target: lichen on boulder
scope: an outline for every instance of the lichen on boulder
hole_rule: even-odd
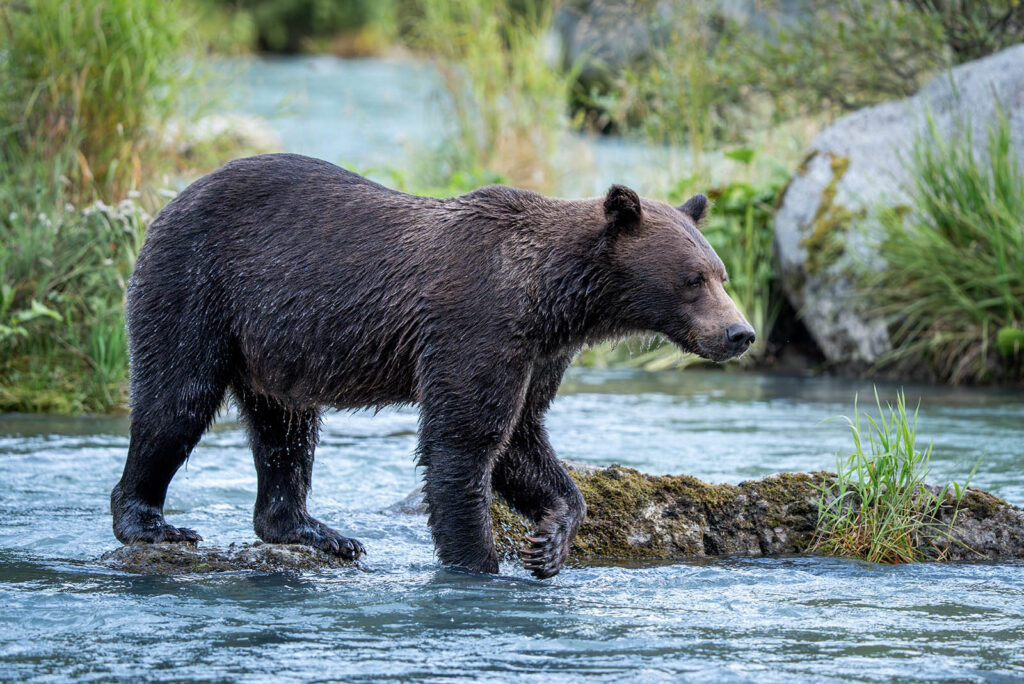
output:
[[[825,481],[825,474],[782,474],[739,485],[709,484],[687,475],[651,476],[627,467],[613,466],[590,472],[570,471],[587,502],[588,513],[574,542],[570,558],[577,560],[598,559],[677,559],[727,555],[773,555],[799,553],[810,547],[817,517],[816,487]],[[521,546],[527,526],[523,521],[518,528],[508,517],[516,515],[501,503],[492,510],[495,514],[497,543],[501,553],[509,557]],[[525,530],[521,537],[508,532],[518,529]]]
[[[855,111],[830,125],[812,142],[806,159],[784,190],[774,222],[777,272],[785,295],[829,363],[856,369],[872,365],[892,349],[886,324],[856,296],[858,274],[883,270],[886,263],[881,244],[882,231],[876,215],[883,209],[906,212],[912,180],[906,161],[911,158],[915,143],[932,128],[944,139],[970,138],[977,158],[986,159],[989,127],[1005,115],[1020,164],[1024,169],[1024,109],[1020,95],[1024,90],[1024,45],[1018,45],[938,75],[915,96]]]

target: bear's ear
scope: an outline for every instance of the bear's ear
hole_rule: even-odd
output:
[[[642,209],[640,199],[636,192],[629,188],[621,185],[614,185],[609,189],[604,202],[604,209],[609,232],[612,237],[636,228],[640,224],[642,217]]]
[[[709,201],[706,195],[699,193],[689,199],[682,205],[678,207],[678,210],[690,217],[698,227],[706,216],[709,203]]]

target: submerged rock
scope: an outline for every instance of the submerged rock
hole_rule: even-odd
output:
[[[881,269],[885,265],[884,254],[879,254],[879,232],[873,221],[862,221],[880,207],[906,208],[911,175],[906,167],[916,140],[926,132],[931,119],[941,140],[963,140],[968,136],[979,159],[987,158],[988,129],[997,122],[1001,109],[1008,120],[1020,163],[1024,169],[1024,45],[1019,45],[939,75],[915,96],[866,108],[843,117],[823,131],[812,144],[806,160],[784,191],[775,219],[775,247],[778,272],[786,295],[828,362],[855,367],[873,363],[891,347],[885,322],[871,316],[854,296],[857,273],[865,269]]]
[[[114,569],[132,573],[152,575],[199,574],[244,570],[270,572],[314,571],[326,568],[350,567],[353,563],[313,548],[301,545],[266,544],[262,543],[230,545],[226,548],[208,547],[185,544],[161,543],[127,545],[106,553],[101,558],[104,564]]]

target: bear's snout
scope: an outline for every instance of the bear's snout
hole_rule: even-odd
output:
[[[725,340],[724,341],[725,347],[731,356],[738,356],[747,350],[753,343],[756,339],[756,334],[752,326],[746,323],[735,323],[727,327],[724,333]]]

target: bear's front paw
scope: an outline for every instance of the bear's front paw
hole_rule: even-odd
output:
[[[546,579],[558,574],[569,553],[573,535],[569,522],[565,515],[549,515],[540,524],[534,533],[527,539],[529,544],[520,551],[524,567],[539,579]]]
[[[364,546],[358,540],[345,537],[332,528],[311,517],[307,516],[294,526],[258,529],[257,532],[262,540],[268,543],[306,545],[347,560],[355,560],[366,553]]]

